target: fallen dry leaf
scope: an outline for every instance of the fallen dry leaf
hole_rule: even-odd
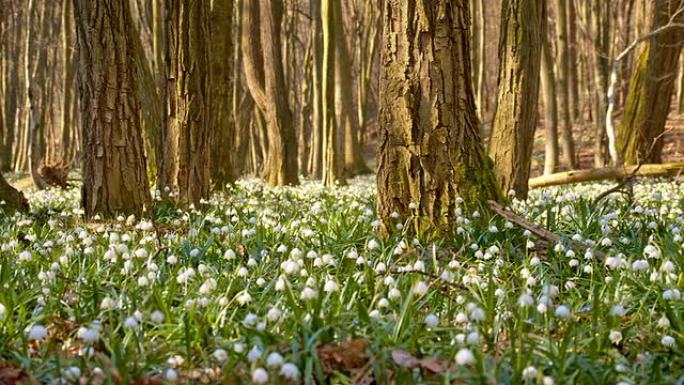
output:
[[[398,349],[394,349],[391,353],[392,358],[395,364],[399,366],[399,367],[412,369],[416,367],[420,364],[420,361],[410,353],[406,351]]]
[[[449,368],[447,362],[439,358],[433,357],[423,359],[419,361],[420,367],[435,374],[440,374],[444,372]]]
[[[0,366],[0,385],[37,385],[39,384],[35,378],[23,368],[19,367],[14,364],[6,363],[2,363]]]
[[[325,344],[317,348],[318,357],[325,372],[328,373],[335,371],[346,371],[364,366],[369,359],[366,350],[369,345],[368,339],[354,339],[337,344]]]

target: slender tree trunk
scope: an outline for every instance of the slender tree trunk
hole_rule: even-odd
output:
[[[323,119],[324,125],[323,136],[324,154],[323,183],[327,186],[333,186],[338,182],[343,181],[338,139],[338,130],[335,100],[335,73],[336,45],[335,30],[333,25],[336,21],[334,16],[335,10],[335,6],[331,3],[337,0],[322,0],[322,6],[321,11],[323,35],[323,87],[322,91],[323,101]],[[345,116],[341,116],[341,121],[344,121]]]
[[[322,31],[321,8],[321,0],[310,0],[310,12],[312,20],[312,37],[313,41],[312,56],[313,65],[312,72],[312,130],[311,147],[309,161],[309,172],[312,177],[317,178],[322,178],[323,174],[323,103],[322,92],[323,44]]]
[[[569,77],[570,66],[568,54],[567,21],[567,15],[566,0],[558,0],[555,7],[557,12],[556,25],[558,53],[559,83],[559,89],[557,89],[560,99],[559,105],[561,118],[563,122],[561,136],[561,144],[563,151],[563,160],[570,169],[576,169],[575,149],[572,129],[571,110],[569,101],[571,97],[568,77]]]
[[[555,79],[553,65],[553,58],[549,39],[548,20],[547,14],[548,6],[545,2],[543,5],[542,28],[542,33],[541,37],[542,41],[541,76],[541,83],[544,107],[545,139],[545,151],[544,174],[546,175],[554,173],[558,166],[559,155],[558,142],[558,110],[557,105]]]
[[[211,116],[211,132],[214,137],[212,144],[212,183],[219,188],[235,181],[236,176],[231,159],[233,152],[236,133],[231,111],[232,94],[233,58],[233,0],[213,0],[210,14],[211,74],[212,99],[210,108]]]
[[[623,117],[621,122],[617,140],[618,150],[621,154],[624,164],[629,165],[642,163],[660,163],[663,141],[662,136],[670,107],[671,99],[678,71],[679,58],[684,40],[684,30],[680,28],[673,28],[655,36],[645,43],[645,48],[639,56],[631,79]],[[684,12],[679,12],[684,5],[684,0],[671,1],[665,0],[656,0],[653,16],[652,30],[667,24],[673,15],[678,15],[672,20],[676,23],[684,23]]]
[[[568,76],[569,100],[569,106],[572,122],[577,122],[581,120],[581,109],[579,91],[580,78],[578,75],[578,69],[581,64],[586,65],[586,61],[581,63],[578,59],[577,48],[577,24],[576,17],[575,0],[565,0],[565,5],[567,8],[567,50],[569,67]]]
[[[201,200],[209,197],[211,160],[210,107],[211,96],[210,83],[208,27],[209,2],[201,1],[169,0],[165,2],[166,56],[167,79],[164,98],[166,103],[162,136],[163,154],[158,178],[159,188],[164,196],[173,197],[175,201],[184,206],[199,205]]]
[[[540,63],[541,58],[542,0],[503,0],[502,5],[499,50],[500,63],[498,84],[499,94],[489,151],[494,162],[498,182],[504,191],[514,190],[518,197],[524,199],[527,195],[527,182],[529,178],[535,127],[537,123]]]
[[[468,0],[438,0],[427,2],[412,0],[386,0],[384,11],[381,78],[380,89],[380,145],[378,157],[378,212],[384,224],[384,231],[391,231],[396,223],[405,221],[409,215],[417,216],[414,231],[420,233],[449,223],[456,207],[456,196],[462,196],[469,208],[475,208],[489,199],[502,199],[491,164],[480,141],[471,77],[468,23],[469,19]],[[400,215],[394,220],[394,212]]]
[[[127,1],[87,0],[73,0],[77,29],[79,66],[78,75],[83,137],[83,175],[82,202],[87,218],[99,214],[110,216],[120,213],[140,215],[150,200],[140,120],[140,102],[137,96],[135,55],[139,53],[135,48],[135,43],[130,28],[131,18]]]
[[[263,176],[270,186],[294,185],[298,184],[297,165],[297,144],[294,125],[288,101],[281,55],[280,30],[283,8],[283,0],[244,0],[243,5],[242,41],[243,59],[247,82],[253,98],[266,119],[268,131],[269,149]]]

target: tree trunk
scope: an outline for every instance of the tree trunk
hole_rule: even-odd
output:
[[[499,50],[500,63],[498,85],[499,90],[497,108],[495,115],[489,153],[494,162],[498,182],[504,191],[514,190],[518,197],[524,199],[527,195],[527,182],[529,178],[534,137],[538,111],[539,78],[541,54],[542,8],[542,0],[503,0],[502,5]]]
[[[469,19],[468,0],[438,0],[427,2],[412,0],[386,0],[384,11],[379,123],[381,130],[377,178],[378,194],[378,212],[384,224],[384,231],[391,231],[395,223],[402,222],[412,214],[418,218],[414,223],[414,231],[421,233],[433,227],[450,224],[457,204],[455,197],[461,196],[470,209],[477,208],[489,199],[502,199],[491,162],[484,151],[480,139],[471,77],[468,23]],[[392,218],[395,211],[400,218]]]
[[[135,44],[130,28],[131,18],[127,1],[86,0],[74,0],[77,31],[79,66],[78,74],[83,138],[83,175],[82,202],[87,218],[99,214],[111,216],[119,213],[140,215],[150,201],[140,120],[140,102],[137,96]]]
[[[294,185],[298,184],[297,165],[297,145],[293,120],[288,101],[281,55],[280,30],[283,8],[283,0],[245,0],[243,4],[242,39],[243,59],[248,87],[254,100],[266,119],[268,132],[269,149],[263,176],[270,186]]]
[[[370,172],[363,159],[362,148],[358,140],[359,136],[357,132],[359,128],[357,118],[354,107],[352,67],[344,29],[344,20],[342,12],[341,1],[333,0],[331,5],[334,16],[333,25],[334,29],[335,65],[335,79],[334,86],[339,102],[338,121],[344,137],[344,171],[348,177]]]
[[[30,208],[28,202],[22,193],[15,189],[5,180],[4,176],[0,172],[0,212],[11,213],[15,211],[26,211]]]
[[[617,140],[618,150],[621,154],[624,164],[628,165],[640,163],[660,163],[663,141],[662,136],[670,107],[671,99],[678,70],[679,57],[684,41],[684,30],[680,28],[673,28],[655,36],[645,43],[645,48],[638,57],[630,83],[629,90],[625,106],[625,112],[621,122]],[[653,16],[652,30],[667,24],[673,15],[684,6],[684,0],[671,1],[665,0],[656,0]],[[679,12],[673,21],[678,24],[684,22],[684,13]]]
[[[159,189],[165,197],[172,198],[182,206],[199,205],[201,200],[209,197],[210,189],[210,155],[211,151],[210,128],[210,78],[208,40],[208,20],[209,2],[202,1],[168,0],[165,4],[165,20],[166,36],[165,59],[167,74],[165,93],[166,103],[162,133],[163,155],[158,177]]]
[[[213,0],[210,14],[211,76],[212,97],[210,110],[211,114],[211,132],[213,136],[212,147],[212,182],[215,186],[220,188],[235,181],[237,176],[233,168],[231,158],[234,150],[235,126],[233,121],[231,104],[232,100],[233,52],[232,38],[233,22],[233,0]]]
[[[314,178],[322,178],[323,174],[323,110],[322,87],[322,79],[323,45],[321,11],[321,0],[310,0],[310,9],[312,30],[311,32],[313,41],[312,48],[312,122],[311,148],[309,158],[309,174]]]
[[[544,107],[545,141],[545,153],[544,174],[547,175],[555,172],[558,166],[559,153],[558,144],[558,110],[557,105],[555,79],[553,65],[553,58],[549,39],[548,20],[547,16],[548,6],[545,2],[543,5],[542,28],[542,38],[541,79],[541,83]]]
[[[570,98],[569,76],[570,66],[568,54],[567,19],[567,15],[566,0],[558,0],[556,3],[556,9],[557,13],[556,24],[558,55],[558,60],[559,76],[558,78],[560,90],[557,90],[560,97],[561,114],[561,118],[563,122],[561,138],[561,144],[563,151],[563,159],[567,166],[572,169],[576,168],[575,148],[572,130],[571,110],[569,102]]]
[[[321,14],[322,20],[323,42],[323,49],[322,72],[323,78],[322,85],[323,113],[323,145],[324,150],[323,183],[327,186],[333,186],[338,182],[343,181],[338,140],[338,130],[335,100],[335,57],[336,45],[335,30],[333,24],[336,22],[334,14],[336,10],[333,4],[337,0],[322,0]],[[344,122],[347,117],[342,112],[340,121]],[[352,111],[344,111],[350,114]]]

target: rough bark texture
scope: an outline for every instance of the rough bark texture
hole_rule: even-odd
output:
[[[16,211],[26,211],[30,208],[28,202],[22,193],[15,189],[7,182],[2,174],[0,174],[0,212],[10,213]]]
[[[378,210],[387,231],[398,220],[404,220],[411,214],[417,216],[415,231],[422,232],[449,223],[456,206],[455,198],[460,195],[471,209],[491,199],[502,199],[495,178],[492,163],[485,153],[480,139],[472,85],[468,26],[469,20],[468,0],[438,0],[427,2],[412,0],[389,0],[385,3],[384,14],[381,69],[379,126],[381,131],[377,178],[378,192]],[[391,219],[393,211],[399,213],[399,219]],[[413,203],[417,208],[408,208]]]
[[[292,185],[298,184],[297,165],[297,144],[294,124],[289,106],[281,55],[280,30],[283,8],[283,0],[244,0],[243,5],[242,37],[241,41],[247,84],[254,100],[266,119],[267,123],[269,147],[264,174],[265,180],[272,186]]]
[[[621,154],[624,164],[651,163],[660,163],[663,143],[662,135],[670,106],[671,99],[678,71],[679,56],[684,42],[684,28],[673,28],[655,36],[647,42],[644,50],[640,53],[631,79],[623,118],[621,122],[617,140],[618,150]],[[657,0],[654,7],[652,30],[667,24],[678,9],[684,7],[684,0]],[[684,12],[680,12],[673,22],[684,23]]]
[[[233,72],[232,63],[233,55],[232,36],[233,4],[233,0],[213,0],[210,16],[211,64],[212,93],[211,106],[211,132],[213,136],[212,147],[212,183],[219,188],[236,180],[237,174],[234,169],[232,157],[235,146],[235,124],[232,120],[232,76]]]
[[[163,154],[159,171],[158,183],[163,194],[182,205],[199,204],[202,198],[208,198],[210,190],[210,101],[208,35],[208,15],[209,1],[167,0],[165,4],[166,10],[166,64],[167,76],[165,92],[166,103],[162,133]]]
[[[498,83],[498,100],[489,152],[494,162],[498,182],[504,191],[515,190],[519,198],[525,198],[527,194],[535,127],[537,120],[537,103],[539,91],[539,80],[541,53],[541,29],[543,0],[503,0],[502,5],[502,16],[499,49],[500,65]]]
[[[83,136],[83,175],[82,202],[87,218],[97,214],[108,216],[120,213],[140,215],[150,200],[140,121],[140,102],[137,97],[134,39],[127,27],[131,24],[128,0],[74,0],[74,9],[76,17],[79,62],[78,75]]]

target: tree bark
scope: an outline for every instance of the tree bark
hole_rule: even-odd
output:
[[[210,161],[211,145],[210,122],[210,78],[208,42],[208,20],[209,2],[203,1],[167,0],[165,4],[165,21],[166,37],[165,58],[167,78],[164,98],[166,102],[162,134],[163,154],[158,172],[159,189],[166,198],[172,198],[182,206],[197,205],[210,195]]]
[[[322,80],[323,118],[323,147],[324,151],[323,158],[323,183],[327,186],[333,186],[337,183],[343,181],[338,139],[338,130],[335,99],[335,78],[336,40],[334,23],[336,22],[334,14],[336,10],[333,4],[337,0],[323,0],[321,9],[323,40]],[[341,112],[341,121],[344,121],[352,111]]]
[[[553,65],[553,58],[548,33],[548,20],[547,15],[548,5],[544,2],[543,9],[544,14],[542,17],[542,38],[541,79],[541,83],[544,107],[545,141],[545,151],[544,174],[547,175],[555,172],[558,166],[559,155],[558,140],[558,110],[557,105],[555,79]]]
[[[617,147],[625,164],[650,163],[660,163],[663,144],[662,135],[669,110],[671,99],[678,70],[679,57],[684,41],[684,28],[673,28],[655,36],[645,43],[645,48],[638,57],[630,83],[629,90],[625,106],[625,112],[621,122],[617,140]],[[652,30],[665,26],[676,13],[673,23],[684,23],[684,12],[677,13],[684,5],[684,0],[671,1],[665,0],[656,0],[652,22]]]
[[[390,231],[398,221],[404,221],[411,215],[415,215],[414,231],[420,233],[450,223],[457,204],[455,197],[461,196],[471,210],[485,203],[487,199],[502,199],[494,174],[493,167],[482,146],[479,134],[470,65],[468,0],[438,0],[427,2],[412,0],[386,0],[384,10],[379,123],[381,129],[377,179],[378,193],[378,212],[383,222],[384,231]],[[393,212],[399,213],[399,218],[393,219]]]
[[[567,15],[566,0],[558,0],[556,3],[556,9],[557,13],[556,24],[558,55],[558,72],[559,90],[557,90],[560,97],[560,103],[561,109],[560,114],[563,122],[561,134],[561,144],[563,151],[563,159],[567,166],[572,169],[576,168],[575,148],[572,130],[572,125],[570,103],[571,93],[570,95],[569,77],[570,67],[568,51],[567,20]]]
[[[78,75],[83,137],[83,176],[82,201],[86,216],[90,218],[96,214],[111,216],[119,213],[140,215],[150,200],[140,120],[140,102],[137,96],[135,45],[130,29],[131,19],[127,1],[87,0],[74,0],[74,9],[76,18],[79,66]]]
[[[514,190],[518,197],[524,199],[527,195],[527,190],[538,110],[539,79],[541,55],[542,15],[543,0],[503,0],[501,12],[501,32],[499,46],[499,56],[500,62],[498,84],[499,90],[497,108],[495,115],[489,153],[494,162],[498,182],[504,191]]]
[[[15,189],[5,180],[4,176],[0,172],[0,212],[11,213],[18,211],[28,211],[29,207],[28,202],[22,193]]]
[[[684,169],[684,162],[674,162],[676,163],[658,164],[643,164],[639,166],[612,167],[584,170],[577,170],[546,175],[530,179],[529,182],[530,189],[576,183],[591,182],[609,179],[619,179],[634,175],[638,177],[653,177],[674,176],[681,175]]]
[[[212,147],[212,182],[215,186],[220,188],[235,181],[237,174],[233,168],[232,161],[235,140],[235,122],[233,121],[231,105],[232,101],[233,51],[233,0],[213,0],[210,16],[211,74],[212,97],[210,110],[211,114],[211,132],[213,136]]]

